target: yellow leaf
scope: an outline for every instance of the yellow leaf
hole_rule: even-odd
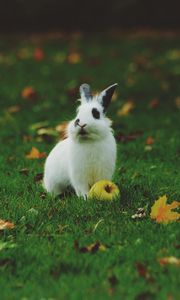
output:
[[[161,266],[165,266],[165,265],[169,264],[177,266],[180,266],[180,259],[177,258],[173,256],[168,256],[170,257],[166,257],[159,259],[159,263]]]
[[[167,196],[165,195],[161,197],[160,196],[158,200],[156,200],[154,204],[151,208],[151,213],[150,215],[151,219],[156,219],[154,220],[158,223],[162,223],[166,224],[170,222],[178,220],[180,218],[180,214],[177,212],[173,212],[172,209],[178,208],[180,205],[180,203],[176,201],[174,201],[170,204],[167,204]]]
[[[26,155],[26,158],[29,159],[37,159],[41,158],[46,157],[46,153],[42,152],[44,153],[40,153],[40,152],[37,148],[33,147],[32,148],[29,154]]]
[[[135,105],[133,101],[131,100],[128,101],[124,104],[120,110],[118,110],[117,115],[120,116],[125,116],[129,115],[130,112],[134,109]]]
[[[5,221],[1,219],[0,220],[0,230],[11,229],[12,229],[16,226],[14,224],[7,221]]]

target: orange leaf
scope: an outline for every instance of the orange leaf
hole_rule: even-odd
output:
[[[21,96],[22,94],[22,98],[30,100],[34,100],[36,98],[37,94],[33,87],[29,86],[30,87],[25,87],[22,91]]]
[[[1,219],[0,220],[0,230],[11,229],[12,229],[16,226],[14,224],[7,221],[5,221]]]
[[[180,266],[180,259],[177,258],[173,256],[168,256],[170,257],[166,257],[159,259],[159,264],[162,266],[164,266],[168,264],[179,266]]]
[[[72,52],[68,55],[67,60],[70,64],[76,64],[80,62],[81,60],[81,55],[77,52]]]
[[[154,144],[154,138],[150,136],[146,139],[146,145],[150,145]]]
[[[180,96],[175,99],[175,104],[178,109],[180,109]]]
[[[177,212],[173,212],[172,209],[178,208],[180,205],[180,203],[176,201],[174,201],[170,204],[167,204],[167,196],[165,195],[161,197],[160,196],[158,200],[156,200],[154,204],[151,208],[151,212],[150,216],[152,220],[153,219],[158,223],[162,223],[166,224],[170,222],[176,221],[180,218],[180,214]]]
[[[33,147],[32,148],[29,154],[26,155],[26,158],[29,159],[37,159],[41,158],[46,157],[46,153],[45,152],[41,153],[40,152],[37,148]]]

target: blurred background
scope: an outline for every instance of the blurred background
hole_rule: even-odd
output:
[[[74,1],[70,0],[33,0],[29,1],[25,0],[5,0],[7,1],[0,0],[0,31],[3,32],[22,31],[20,32],[33,31],[60,30],[86,30],[90,31],[115,28],[132,29],[141,27],[165,29],[179,29],[180,25],[180,19],[179,14],[180,4],[180,0],[150,0],[114,0],[110,1],[100,0],[93,0],[89,1],[79,0]]]

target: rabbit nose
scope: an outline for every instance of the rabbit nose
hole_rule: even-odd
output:
[[[80,119],[76,119],[74,123],[76,128],[76,126],[78,126],[82,128],[83,128],[88,124],[85,124],[81,125],[80,123]]]
[[[79,125],[80,120],[78,119],[76,119],[74,123],[75,125],[75,127]]]

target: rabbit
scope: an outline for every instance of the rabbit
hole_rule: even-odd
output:
[[[60,195],[68,186],[72,186],[77,196],[86,199],[90,188],[97,182],[104,179],[111,180],[115,168],[116,158],[116,143],[111,126],[112,122],[106,116],[106,112],[111,100],[113,94],[117,85],[117,83],[110,86],[99,94],[92,96],[89,84],[81,84],[80,89],[81,103],[77,110],[77,116],[67,125],[67,138],[59,142],[52,150],[46,160],[44,170],[43,187],[54,196]]]

